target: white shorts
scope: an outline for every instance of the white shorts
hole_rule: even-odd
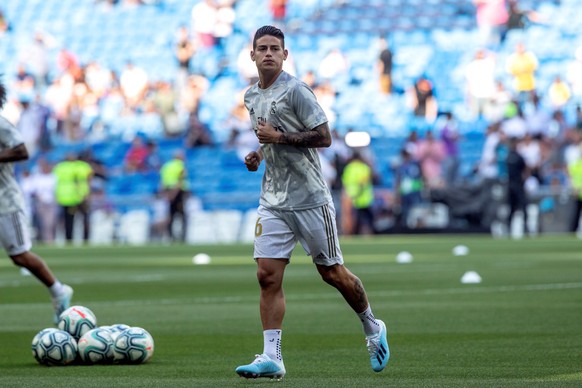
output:
[[[27,220],[24,212],[21,211],[17,212],[5,214],[0,214],[0,243],[3,247],[9,256],[12,256],[20,254],[30,250],[32,246]]]
[[[314,263],[319,265],[330,266],[336,264],[343,264],[343,258],[338,237],[335,210],[332,202],[317,208],[297,211],[284,211],[269,209],[259,205],[258,216],[255,229],[254,252],[254,258],[290,259],[292,252],[299,241],[307,254],[311,256]]]

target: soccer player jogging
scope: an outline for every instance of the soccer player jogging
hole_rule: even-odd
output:
[[[68,308],[73,294],[72,288],[59,282],[55,277],[45,262],[37,255],[30,251],[32,245],[25,214],[23,194],[15,178],[13,162],[28,159],[29,155],[20,132],[8,121],[0,115],[0,243],[14,263],[16,265],[27,269],[47,287],[51,295],[54,311],[54,322],[58,322],[59,315]],[[6,100],[6,88],[0,81],[0,109],[1,111]]]
[[[339,244],[334,208],[331,195],[323,177],[316,147],[330,147],[331,139],[328,121],[313,92],[306,84],[281,69],[288,55],[282,31],[272,26],[264,26],[256,31],[253,41],[253,48],[250,54],[258,69],[259,81],[245,93],[245,105],[249,112],[255,132],[261,145],[259,149],[248,154],[244,160],[248,171],[256,171],[264,159],[265,165],[255,233],[254,256],[258,266],[257,277],[260,288],[260,315],[263,329],[264,349],[250,364],[237,367],[235,371],[242,377],[250,378],[265,377],[280,379],[286,374],[281,349],[282,324],[285,311],[285,299],[282,286],[285,269],[298,240],[314,263],[323,280],[337,289],[361,320],[366,337],[372,368],[376,373],[384,369],[389,359],[386,327],[383,321],[375,319],[361,281],[343,265],[343,258]]]

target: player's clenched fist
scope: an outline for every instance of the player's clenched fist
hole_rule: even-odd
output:
[[[259,166],[261,162],[261,158],[258,152],[254,151],[253,151],[246,155],[244,162],[246,166],[249,171],[257,171]]]
[[[274,144],[279,143],[282,133],[277,131],[272,124],[263,122],[258,122],[256,129],[256,134],[260,144]]]

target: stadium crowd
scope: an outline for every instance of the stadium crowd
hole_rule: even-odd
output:
[[[358,224],[352,229],[349,207],[368,208],[380,219],[385,212],[399,214],[398,222],[405,226],[408,213],[413,206],[428,201],[427,191],[483,180],[508,181],[507,157],[512,139],[516,139],[516,151],[524,159],[523,186],[528,195],[572,188],[580,204],[582,145],[582,45],[572,48],[572,60],[557,73],[547,89],[540,89],[536,74],[545,63],[521,41],[515,45],[515,51],[505,58],[498,53],[511,31],[551,22],[533,10],[521,10],[518,0],[474,0],[475,25],[482,37],[482,45],[467,49],[474,52],[474,58],[463,66],[466,97],[462,109],[441,109],[434,81],[423,73],[412,85],[403,84],[391,71],[394,56],[389,43],[390,33],[379,38],[377,58],[367,59],[376,63],[379,95],[405,95],[409,111],[401,114],[413,116],[422,126],[412,128],[399,147],[399,155],[376,155],[369,149],[354,150],[344,143],[343,134],[335,130],[333,147],[319,152],[330,186],[339,193],[347,182],[346,167],[356,159],[370,166],[370,186],[380,186],[384,178],[377,168],[379,158],[396,158],[392,165],[394,183],[363,205],[360,198],[343,197],[342,211],[348,223],[343,225],[344,234],[352,230],[370,234],[375,230],[374,220],[367,229]],[[165,162],[157,145],[161,139],[178,139],[185,150],[212,145],[234,150],[242,156],[258,145],[242,100],[245,89],[257,79],[256,69],[250,60],[248,44],[242,47],[236,61],[240,86],[234,106],[223,105],[229,115],[220,125],[228,136],[213,132],[208,118],[200,115],[200,105],[220,73],[213,77],[194,69],[192,62],[203,50],[217,50],[226,56],[226,42],[234,32],[238,1],[232,0],[204,0],[195,3],[191,11],[191,24],[180,26],[170,49],[175,57],[175,73],[163,79],[157,79],[129,59],[122,70],[117,71],[96,60],[82,61],[65,46],[57,47],[49,34],[35,30],[28,46],[22,48],[16,72],[3,75],[10,94],[3,115],[22,132],[34,163],[19,169],[20,179],[39,233],[37,237],[48,243],[53,242],[57,210],[71,205],[57,195],[63,179],[58,172],[61,161],[47,160],[48,152],[62,144],[83,144],[87,151],[65,157],[86,163],[92,173],[83,173],[95,197],[103,196],[110,175],[161,173]],[[333,125],[337,113],[335,103],[339,93],[333,79],[349,73],[350,63],[341,48],[335,48],[312,70],[297,75],[292,51],[285,70],[300,77],[311,86]],[[467,168],[462,156],[465,139],[459,128],[458,111],[465,111],[473,122],[484,124],[486,128],[480,159]],[[91,144],[113,140],[131,143],[124,158],[106,168],[90,154]],[[110,0],[96,2],[98,6],[111,8],[153,6],[164,1]],[[285,28],[287,1],[273,0],[269,4],[273,23]],[[11,33],[10,20],[0,11],[0,37]],[[120,123],[132,118],[140,119],[140,130],[126,130]],[[578,230],[579,207],[569,226],[571,231]],[[170,198],[161,213],[169,216]],[[164,190],[161,177],[159,197],[171,191]],[[84,202],[85,198],[76,198],[75,206]],[[339,7],[350,1],[332,5]],[[366,131],[355,127],[350,131]]]

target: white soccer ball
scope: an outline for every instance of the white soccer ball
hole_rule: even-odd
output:
[[[139,364],[147,362],[153,355],[154,351],[154,340],[150,333],[141,327],[131,327],[120,334],[115,341],[113,350],[114,352],[114,360],[118,363]]]
[[[113,341],[114,342],[121,333],[127,329],[131,327],[130,326],[125,324],[112,324],[114,325],[105,326],[101,326],[101,328],[107,329],[110,333],[111,337]]]
[[[78,352],[81,359],[86,363],[92,364],[113,362],[113,347],[114,343],[109,330],[102,328],[95,328],[85,333],[78,341]]]
[[[50,366],[63,366],[72,363],[77,358],[77,342],[70,334],[64,331],[52,328],[48,328],[40,331],[32,340],[32,353],[34,357],[40,364]]]
[[[76,305],[78,306],[73,306],[64,311],[60,316],[59,321],[57,325],[59,329],[67,332],[73,336],[77,340],[81,338],[85,333],[97,327],[97,322],[95,314],[87,307]]]

